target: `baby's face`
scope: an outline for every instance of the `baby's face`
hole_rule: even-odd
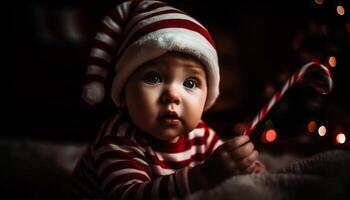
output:
[[[201,119],[205,104],[207,95],[207,87],[206,74],[204,68],[201,63],[191,57],[173,52],[169,52],[161,56],[142,66],[130,76],[126,84],[125,91],[125,103],[131,118],[137,127],[158,139],[170,142],[176,142],[180,134],[186,134],[192,130],[197,126]]]

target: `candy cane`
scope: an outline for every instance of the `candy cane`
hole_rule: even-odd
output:
[[[258,123],[262,121],[262,120],[270,110],[283,96],[287,90],[297,82],[299,82],[305,78],[305,72],[307,72],[313,68],[317,68],[318,72],[319,71],[323,70],[326,76],[327,84],[328,88],[321,88],[316,86],[318,85],[312,85],[317,91],[325,95],[329,93],[332,89],[333,85],[333,82],[331,73],[328,68],[323,65],[319,63],[314,62],[310,62],[302,66],[302,68],[293,74],[288,81],[284,84],[283,88],[274,95],[271,99],[261,110],[252,121],[246,127],[243,133],[243,135],[249,135]]]

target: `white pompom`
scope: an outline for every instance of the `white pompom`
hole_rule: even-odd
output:
[[[103,101],[105,94],[105,89],[103,84],[99,82],[93,82],[86,84],[83,89],[82,96],[82,97],[88,104],[93,105],[100,103]]]

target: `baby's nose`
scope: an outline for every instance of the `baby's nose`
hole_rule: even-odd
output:
[[[173,103],[178,104],[182,101],[181,100],[180,92],[176,85],[174,84],[173,84],[165,87],[163,92],[161,98],[162,103],[169,104]]]

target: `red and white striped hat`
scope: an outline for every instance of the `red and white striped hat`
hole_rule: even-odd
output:
[[[110,13],[105,16],[100,29],[97,33],[94,42],[90,55],[90,59],[87,71],[87,81],[83,91],[83,97],[89,104],[93,105],[102,101],[105,95],[105,88],[104,83],[106,79],[109,66],[114,65],[115,74],[112,85],[111,92],[111,96],[113,101],[117,106],[120,105],[120,97],[123,91],[125,82],[132,73],[134,71],[144,63],[161,55],[169,51],[177,51],[189,54],[199,59],[206,68],[208,80],[208,94],[205,109],[210,108],[216,100],[219,94],[219,83],[220,77],[219,73],[218,58],[214,43],[210,34],[204,26],[184,12],[159,1],[148,0],[131,0],[118,5]]]

